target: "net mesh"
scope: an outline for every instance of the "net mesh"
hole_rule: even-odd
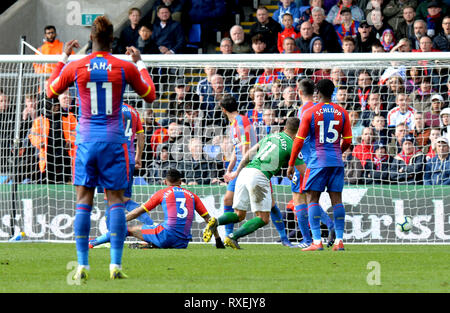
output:
[[[142,167],[134,172],[133,200],[141,204],[162,187],[165,174],[170,167],[182,171],[185,187],[199,195],[213,217],[223,214],[223,199],[227,188],[223,177],[231,157],[233,147],[229,134],[229,123],[217,104],[226,93],[238,99],[240,114],[249,116],[259,140],[269,133],[281,131],[287,117],[296,115],[301,103],[298,92],[298,82],[305,77],[317,82],[325,77],[334,81],[336,88],[332,99],[349,111],[353,134],[353,145],[345,154],[345,186],[342,198],[346,209],[345,242],[390,243],[450,243],[450,209],[449,204],[450,160],[439,161],[437,139],[442,136],[449,138],[448,123],[444,113],[448,110],[448,75],[450,63],[446,60],[372,61],[283,61],[280,55],[280,61],[236,62],[146,62],[157,89],[157,100],[151,104],[146,103],[131,90],[125,90],[124,101],[137,109],[143,123],[146,143],[142,157]],[[14,234],[25,231],[27,240],[73,241],[73,222],[76,195],[71,173],[74,145],[72,138],[77,115],[76,90],[72,87],[55,101],[47,100],[43,94],[48,73],[40,73],[33,62],[14,63],[0,62],[1,143],[0,240],[6,241]],[[290,182],[283,172],[271,179],[275,201],[283,214],[287,233],[293,242],[301,239],[292,210]],[[106,232],[103,195],[98,193],[92,215],[91,238]],[[241,242],[271,243],[279,240],[280,236],[272,223],[247,237],[241,238]],[[412,217],[414,227],[410,233],[400,233],[395,226],[396,220],[405,215]],[[192,231],[194,242],[200,242],[204,225],[202,217],[196,216]],[[320,204],[332,216],[331,204],[327,193],[322,193]],[[156,222],[163,222],[162,208],[157,208],[150,214]],[[404,141],[413,143],[406,151]],[[327,235],[327,228],[322,224],[323,236]],[[224,230],[219,226],[219,233],[223,236]]]

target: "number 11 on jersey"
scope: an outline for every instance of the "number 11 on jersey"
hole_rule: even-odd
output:
[[[89,90],[90,88],[91,110],[91,114],[94,115],[98,115],[99,100],[100,100],[98,96],[101,89],[103,89],[105,93],[105,113],[106,115],[110,115],[113,113],[112,108],[112,83],[110,82],[104,82],[102,83],[100,88],[99,89],[97,85],[101,83],[93,82],[88,82],[86,86]]]

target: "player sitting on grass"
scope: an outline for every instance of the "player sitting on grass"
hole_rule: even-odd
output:
[[[208,242],[217,230],[217,226],[241,222],[246,216],[247,211],[249,207],[256,216],[248,221],[241,227],[226,237],[224,241],[225,245],[236,249],[240,249],[238,239],[249,234],[266,225],[270,220],[270,214],[272,206],[272,194],[270,180],[272,176],[278,174],[282,168],[287,166],[290,157],[292,146],[299,124],[299,118],[290,117],[287,121],[283,132],[271,134],[264,138],[247,152],[244,156],[236,171],[226,175],[226,180],[231,180],[237,177],[236,186],[233,202],[234,212],[229,212],[224,214],[217,219],[212,217],[208,223],[204,231],[203,236],[204,241]],[[303,173],[305,169],[304,161],[297,159],[295,163],[298,170]]]
[[[170,169],[166,175],[165,182],[168,187],[158,191],[145,203],[127,214],[126,217],[127,222],[135,219],[143,215],[148,213],[159,205],[163,208],[164,214],[164,222],[156,225],[143,225],[129,226],[127,235],[132,236],[140,240],[148,243],[152,248],[176,248],[180,249],[187,248],[189,242],[192,237],[191,232],[191,228],[194,217],[195,211],[204,218],[205,222],[210,221],[210,216],[204,205],[198,196],[187,190],[181,187],[181,173],[175,169]],[[107,242],[110,236],[110,231],[91,242],[97,244]],[[216,239],[216,248],[224,248],[223,244],[217,230],[214,234]]]

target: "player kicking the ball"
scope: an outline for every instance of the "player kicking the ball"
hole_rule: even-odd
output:
[[[46,91],[49,98],[56,97],[74,83],[77,87],[77,97],[80,114],[77,127],[76,142],[77,148],[75,158],[74,175],[73,179],[77,196],[74,228],[78,265],[73,280],[84,280],[88,279],[89,261],[88,263],[90,221],[95,189],[99,185],[105,188],[110,219],[109,223],[111,232],[111,250],[110,279],[126,278],[127,276],[122,270],[123,243],[127,234],[123,193],[128,185],[129,177],[128,154],[122,116],[122,101],[125,88],[128,83],[147,102],[153,102],[156,97],[154,85],[137,49],[133,47],[127,47],[127,53],[136,64],[113,57],[110,52],[113,39],[113,24],[104,16],[99,16],[92,23],[90,38],[93,43],[93,53],[77,61],[66,63],[74,48],[80,47],[76,40],[69,41],[64,48],[62,61],[58,63],[49,80]]]
[[[236,186],[233,202],[234,212],[229,212],[225,213],[217,219],[212,217],[204,231],[203,236],[204,241],[208,242],[217,229],[217,226],[240,222],[245,219],[247,211],[249,207],[256,216],[248,221],[238,229],[225,238],[224,244],[235,249],[240,249],[238,239],[253,232],[269,223],[272,204],[272,193],[270,181],[271,177],[279,173],[282,168],[287,166],[291,153],[292,146],[299,124],[299,118],[290,117],[287,121],[283,132],[271,134],[267,136],[254,146],[245,154],[236,171],[226,175],[225,178],[229,181],[237,177]],[[298,170],[303,173],[305,169],[304,161],[297,158],[294,163]]]
[[[341,153],[351,145],[352,139],[351,127],[347,111],[340,106],[330,102],[335,87],[332,81],[328,79],[321,79],[316,86],[319,96],[319,103],[304,111],[298,133],[295,139],[287,173],[290,179],[294,173],[294,167],[297,157],[303,146],[306,137],[310,136],[310,154],[302,188],[306,191],[308,207],[308,217],[313,238],[313,244],[301,251],[307,251],[324,250],[321,239],[320,222],[321,214],[319,202],[320,194],[326,190],[329,194],[332,203],[336,236],[333,250],[345,250],[342,242],[345,223],[345,211],[342,201],[342,193],[344,181],[344,166]]]

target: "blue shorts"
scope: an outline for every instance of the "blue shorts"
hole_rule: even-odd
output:
[[[299,193],[303,193],[303,191],[301,188],[303,180],[303,177],[297,169],[297,168],[294,167],[295,172],[291,181],[291,191],[294,192]]]
[[[325,191],[325,187],[328,192],[342,192],[344,184],[344,167],[327,167],[323,168],[317,168],[311,169],[307,168],[306,170],[302,188],[305,191],[318,191],[322,192]]]
[[[75,157],[74,178],[74,185],[79,186],[84,186],[90,188],[94,188],[100,185],[104,188],[110,190],[123,190],[127,188],[130,176],[128,161],[127,144],[99,142],[82,143],[77,145]]]
[[[187,248],[189,241],[188,239],[183,239],[178,237],[174,234],[166,229],[160,224],[158,225],[142,225],[142,233],[143,237],[146,242],[151,243],[160,248],[170,248],[183,249]]]
[[[227,191],[235,192],[235,188],[237,177],[236,178],[229,182],[228,181],[227,187]]]

